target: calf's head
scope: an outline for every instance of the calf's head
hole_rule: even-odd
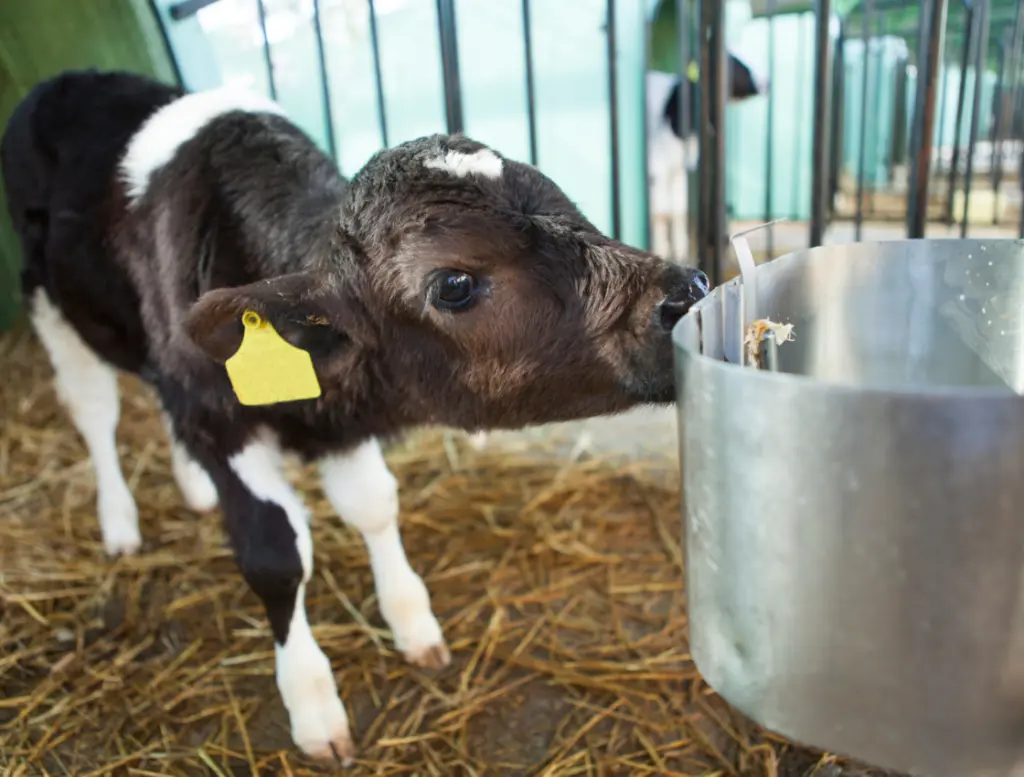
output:
[[[532,166],[505,159],[484,145],[461,136],[431,136],[378,153],[353,179],[323,255],[310,257],[307,271],[207,293],[196,303],[187,321],[191,337],[220,361],[235,352],[242,337],[241,314],[249,308],[265,316],[286,340],[311,352],[324,393],[319,402],[344,404],[354,412],[364,402],[398,403],[408,423],[439,423],[470,429],[520,426],[617,412],[637,404],[669,402],[674,398],[670,330],[687,309],[709,291],[701,272],[675,265],[606,237],[587,221],[556,185]]]

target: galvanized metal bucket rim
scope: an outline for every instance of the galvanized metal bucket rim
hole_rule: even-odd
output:
[[[748,380],[768,385],[787,384],[798,386],[803,390],[878,396],[939,402],[947,401],[980,400],[1009,403],[1023,402],[1024,398],[1008,387],[891,384],[883,383],[855,385],[798,374],[757,370],[734,363],[710,357],[689,347],[681,334],[689,320],[711,305],[726,287],[740,287],[742,279],[738,276],[714,288],[709,295],[694,305],[673,328],[672,340],[682,353],[684,358],[707,362],[710,370],[745,370],[750,373]],[[859,250],[869,250],[873,247],[939,242],[978,247],[1016,243],[1024,250],[1024,239],[994,238],[939,239],[937,238],[868,241],[852,244]],[[758,272],[767,267],[783,267],[786,263],[803,259],[810,261],[835,261],[828,254],[838,246],[820,246],[787,253],[758,265]],[[799,332],[794,331],[794,336],[799,338]]]

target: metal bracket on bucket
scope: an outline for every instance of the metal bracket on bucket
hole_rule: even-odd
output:
[[[729,239],[737,258],[740,273],[739,282],[739,320],[740,364],[777,372],[778,344],[788,339],[791,328],[786,325],[776,325],[766,321],[764,326],[754,327],[758,308],[757,295],[756,264],[745,236],[751,233],[789,220],[784,217],[731,234]]]

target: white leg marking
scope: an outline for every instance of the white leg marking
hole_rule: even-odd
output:
[[[489,435],[487,431],[479,431],[470,435],[468,439],[470,446],[477,451],[482,451],[486,448],[489,439]]]
[[[367,546],[382,615],[394,634],[396,646],[412,664],[436,668],[449,664],[450,656],[440,626],[431,609],[429,594],[423,581],[410,566],[402,544],[398,523],[399,504],[396,480],[387,467],[377,439],[370,439],[348,453],[327,457],[319,465],[325,495],[345,522],[360,532]]]
[[[348,718],[338,694],[337,684],[329,660],[317,644],[309,626],[304,605],[305,585],[298,588],[294,612],[285,645],[276,647],[276,676],[278,688],[290,719],[293,742],[305,752],[317,758],[328,759],[336,757],[348,765],[354,756],[355,748],[350,734]]]
[[[219,500],[216,488],[208,474],[199,463],[194,460],[184,446],[175,438],[172,425],[168,416],[164,413],[163,418],[171,449],[171,457],[172,471],[180,491],[188,507],[197,512],[207,512],[217,507]]]
[[[276,674],[278,687],[290,718],[293,741],[304,751],[316,757],[330,758],[335,755],[346,761],[353,757],[354,749],[346,715],[329,661],[315,641],[308,622],[304,604],[305,584],[310,579],[313,569],[312,538],[309,529],[309,514],[300,497],[292,488],[284,475],[282,454],[272,435],[263,434],[229,459],[229,465],[252,494],[261,500],[278,504],[284,510],[296,536],[297,549],[303,568],[303,585],[299,586],[287,639],[284,645],[276,645]]]
[[[49,298],[44,289],[38,288],[33,296],[30,315],[34,327],[49,356],[55,372],[55,384],[58,396],[67,409],[89,452],[96,478],[98,516],[105,550],[111,555],[136,553],[141,545],[137,507],[123,476],[116,447],[116,434],[120,407],[116,370],[104,362],[86,345]]]

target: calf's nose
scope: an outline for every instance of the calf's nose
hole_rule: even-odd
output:
[[[666,332],[670,332],[692,305],[708,294],[710,286],[707,276],[699,270],[689,270],[684,281],[675,285],[667,294],[665,298],[658,306],[656,315],[661,326]]]

